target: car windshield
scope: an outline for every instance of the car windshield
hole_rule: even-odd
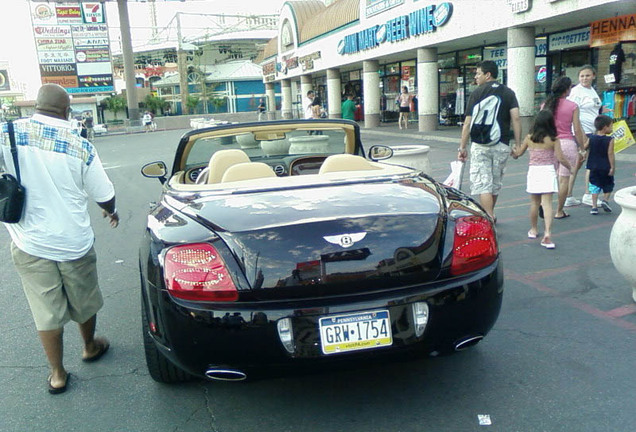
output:
[[[327,129],[319,130],[296,129],[287,125],[285,130],[272,130],[245,132],[244,130],[231,133],[233,131],[223,131],[223,137],[218,133],[208,134],[202,133],[201,137],[195,137],[186,155],[185,168],[207,164],[213,154],[219,150],[228,149],[242,149],[252,161],[264,161],[284,158],[289,156],[312,155],[325,155],[340,154],[353,152],[353,132],[340,127],[331,127]]]

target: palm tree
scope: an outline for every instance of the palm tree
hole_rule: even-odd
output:
[[[119,95],[109,97],[102,102],[114,115],[115,119],[117,119],[117,113],[124,110],[126,108],[127,104],[126,100],[123,96]]]

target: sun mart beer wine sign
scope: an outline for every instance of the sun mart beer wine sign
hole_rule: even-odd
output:
[[[42,83],[54,83],[65,87],[69,93],[93,93],[114,91],[108,32],[103,4],[99,2],[61,3],[53,3],[31,2],[31,12],[34,35]]]

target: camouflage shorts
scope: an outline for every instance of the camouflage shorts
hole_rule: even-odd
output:
[[[473,143],[471,146],[470,180],[471,184],[471,195],[478,195],[487,193],[498,195],[502,185],[502,180],[506,163],[510,154],[510,147],[502,142],[492,146],[486,146]]]

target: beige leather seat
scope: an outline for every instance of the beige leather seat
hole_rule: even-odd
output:
[[[361,156],[346,154],[340,154],[338,155],[332,155],[326,158],[319,171],[319,174],[322,174],[331,172],[354,171],[379,170],[383,168],[375,166]]]
[[[276,177],[276,174],[270,166],[261,162],[250,162],[246,163],[239,163],[228,168],[223,176],[221,181],[222,183],[263,178],[267,178]]]
[[[220,183],[227,169],[237,164],[250,162],[250,159],[244,151],[236,149],[224,149],[216,152],[211,158],[207,167],[201,172],[197,181],[198,184],[204,183],[211,184]],[[207,178],[203,177],[207,174]]]

